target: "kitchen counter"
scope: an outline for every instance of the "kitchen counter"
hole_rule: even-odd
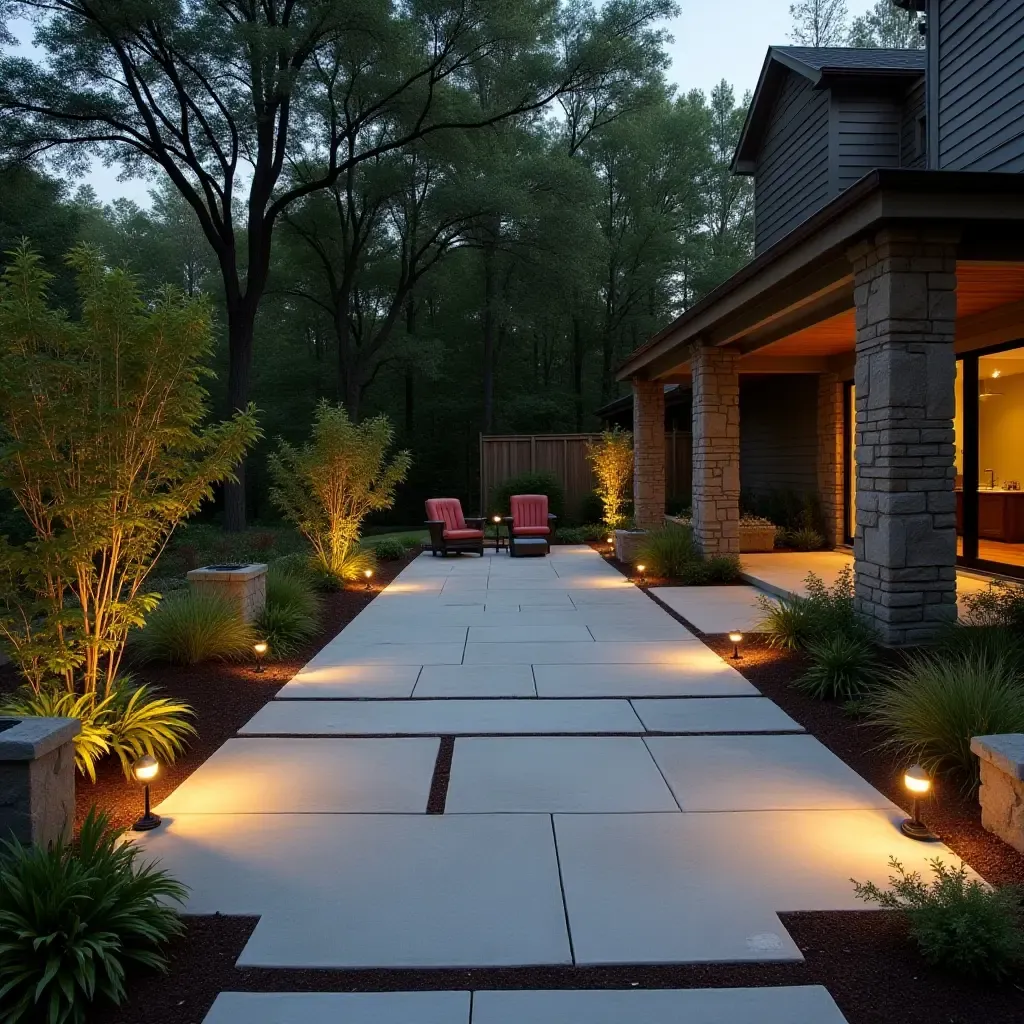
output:
[[[978,488],[978,533],[981,538],[1011,543],[1024,543],[1024,491],[999,488]],[[962,491],[957,490],[957,531],[962,534],[963,512],[963,500]]]

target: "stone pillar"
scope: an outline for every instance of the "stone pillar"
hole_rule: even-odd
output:
[[[266,599],[266,578],[268,566],[263,563],[227,564],[206,566],[187,572],[187,578],[193,591],[199,593],[212,593],[223,597],[235,606],[244,622],[249,623],[260,617],[265,607]]]
[[[854,270],[856,318],[856,497],[855,574],[857,610],[888,645],[908,645],[929,639],[939,627],[956,619],[956,548],[953,420],[955,403],[956,247],[952,237],[887,230],[849,251]]]
[[[0,718],[0,840],[16,839],[24,844],[46,845],[61,838],[70,838],[75,816],[75,772],[74,737],[80,732],[81,724],[76,718]]]
[[[835,374],[825,373],[818,376],[817,405],[817,485],[823,516],[826,542],[833,547],[844,542],[846,535],[844,520],[844,387]]]
[[[738,353],[727,349],[695,345],[692,350],[691,369],[693,382],[692,431],[693,526],[695,539],[705,555],[739,555],[740,439]]]
[[[664,525],[665,503],[665,412],[664,385],[659,381],[648,381],[633,378],[634,411],[633,422],[634,448],[634,520],[637,528],[650,529]]]

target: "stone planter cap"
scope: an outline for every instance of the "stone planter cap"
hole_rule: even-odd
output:
[[[82,730],[79,719],[69,718],[31,717],[20,718],[0,717],[0,761],[29,761],[41,757],[72,739]]]
[[[248,563],[233,567],[223,564],[216,564],[198,568],[190,571],[186,574],[187,580],[208,580],[245,581],[265,574],[269,570],[266,563]]]
[[[1006,774],[1018,780],[1024,780],[1024,732],[1014,734],[1003,734],[975,737],[971,739],[971,749],[978,757],[991,763]]]

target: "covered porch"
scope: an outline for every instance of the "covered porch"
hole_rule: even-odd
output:
[[[771,381],[775,375],[810,375],[816,427],[813,474],[830,545],[853,544],[858,609],[891,645],[922,641],[956,616],[957,566],[1024,576],[1024,305],[1024,184],[1018,175],[880,170],[868,175],[757,258],[634,353],[619,372],[634,387],[635,511],[638,526],[658,526],[664,512],[664,385],[676,382],[692,388],[693,518],[696,537],[706,554],[739,554],[741,378]],[[780,422],[810,410],[790,407],[781,390],[776,415]]]

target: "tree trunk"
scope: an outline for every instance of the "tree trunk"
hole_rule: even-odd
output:
[[[491,432],[493,424],[494,396],[494,367],[498,321],[496,306],[497,280],[494,266],[495,250],[493,245],[487,244],[483,250],[484,270],[483,352],[483,401],[482,432],[486,434]]]
[[[404,385],[404,399],[405,431],[407,436],[411,437],[414,430],[414,419],[415,381],[413,367],[411,363],[406,366]],[[406,329],[409,339],[414,338],[416,333],[416,320],[417,308],[415,299],[410,297],[407,303],[406,312]]]
[[[572,369],[574,398],[575,428],[576,432],[582,432],[583,420],[583,342],[580,318],[573,316],[572,343]]]
[[[231,413],[247,408],[249,398],[255,316],[255,306],[245,299],[237,298],[228,302],[228,343],[229,351],[228,396]],[[246,527],[247,514],[246,505],[246,466],[244,458],[235,468],[236,481],[226,481],[224,485],[224,528],[230,532],[242,532]]]

